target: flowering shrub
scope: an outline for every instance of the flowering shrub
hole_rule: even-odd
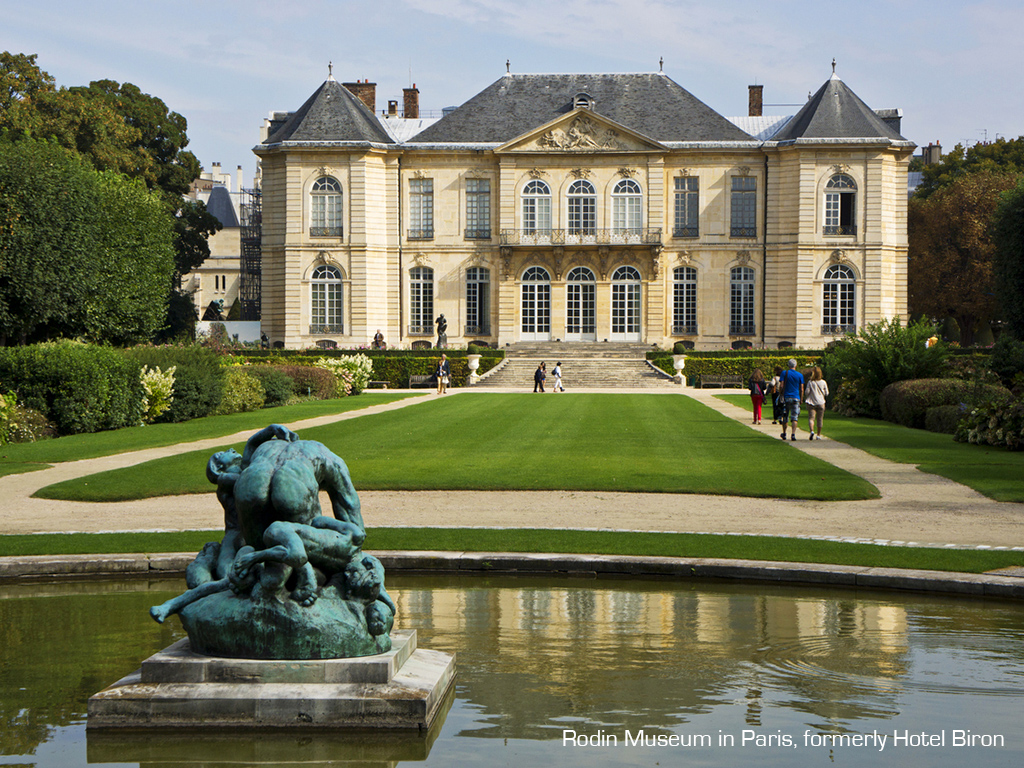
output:
[[[0,445],[7,444],[10,440],[10,428],[13,417],[16,404],[16,397],[14,393],[6,395],[0,394]]]
[[[955,435],[956,441],[982,445],[988,445],[1004,447],[1012,451],[1024,450],[1024,399],[1007,397],[994,400],[988,404],[973,409],[960,422]]]
[[[954,379],[914,379],[895,382],[884,388],[880,395],[880,408],[883,419],[905,426],[920,429],[925,427],[925,421],[928,410],[936,407],[965,405],[965,411],[969,407],[990,402],[1009,394],[1007,390],[999,386]]]
[[[220,403],[214,411],[214,415],[224,415],[241,412],[260,410],[265,405],[265,392],[260,380],[251,374],[242,366],[233,366],[226,369],[225,374],[225,391]]]
[[[371,359],[362,353],[354,355],[317,359],[315,366],[331,371],[337,377],[339,384],[339,390],[344,389],[345,394],[358,394],[364,390],[369,383],[373,369],[373,363]]]
[[[161,371],[159,365],[151,369],[144,364],[140,373],[140,377],[144,391],[142,423],[151,423],[163,413],[169,409],[174,399],[173,394],[176,366],[172,366],[165,371]]]

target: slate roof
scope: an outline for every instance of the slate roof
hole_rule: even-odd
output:
[[[214,186],[210,192],[209,198],[206,203],[206,207],[209,213],[216,217],[225,228],[239,227],[239,221],[234,208],[229,191],[224,186]]]
[[[662,73],[642,74],[553,74],[505,75],[465,103],[411,139],[409,143],[505,143],[573,110],[574,96],[584,93],[593,99],[593,111],[658,142],[736,141],[751,142],[753,138]]]
[[[396,143],[370,110],[356,97],[330,76],[296,112],[292,113],[282,125],[271,133],[263,143],[267,145],[283,142],[363,142],[391,144]]]
[[[886,139],[903,143],[908,141],[891,127],[859,98],[837,75],[833,74],[797,113],[771,140],[777,142],[823,139]]]

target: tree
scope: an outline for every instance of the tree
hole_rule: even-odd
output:
[[[911,200],[908,215],[909,248],[908,253],[908,303],[911,316],[923,315],[936,320],[952,316],[960,326],[962,345],[971,346],[980,324],[1000,315],[993,277],[994,244],[990,236],[990,224],[1000,193],[1013,187],[1017,177],[1005,171],[982,170],[959,176],[927,198]]]
[[[47,92],[54,90],[54,79],[35,65],[37,55],[14,54],[5,51],[0,53],[0,119],[14,103],[33,99],[41,92]]]
[[[23,139],[15,142],[0,140],[0,344],[21,343],[63,337],[82,337],[93,341],[126,344],[150,339],[164,322],[169,282],[173,273],[172,229],[164,202],[141,184],[114,172],[97,172],[84,158],[50,141]]]
[[[1024,176],[1015,187],[1002,194],[993,217],[993,238],[996,247],[993,267],[997,295],[1002,305],[1003,317],[1009,330],[1017,339],[1024,340]]]
[[[950,185],[956,180],[981,171],[996,172],[1002,171],[1014,174],[1024,173],[1024,136],[1009,140],[1001,138],[992,143],[978,144],[966,149],[959,143],[937,163],[924,166],[922,184],[915,190],[914,197],[920,200],[926,199],[939,190]]]

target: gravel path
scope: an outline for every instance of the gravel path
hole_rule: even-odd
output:
[[[995,502],[964,486],[906,465],[894,464],[833,440],[791,442],[792,448],[812,453],[873,483],[881,491],[881,499],[849,502],[802,501],[698,495],[584,492],[360,492],[367,528],[405,526],[602,529],[758,534],[971,547],[1024,547],[1024,504]],[[0,477],[0,498],[4,499],[0,533],[72,532],[210,529],[223,527],[220,509],[213,494],[168,497],[125,503],[64,502],[30,498],[37,489],[58,481],[190,450],[212,450],[247,439],[249,432],[220,438],[58,465],[48,470]],[[731,390],[666,390],[662,396],[690,396],[725,415],[773,436],[778,427],[749,425],[749,412],[713,397]],[[328,422],[415,405],[436,396],[425,395],[346,414],[290,424],[296,431]],[[494,391],[455,390],[450,396],[485,396]]]

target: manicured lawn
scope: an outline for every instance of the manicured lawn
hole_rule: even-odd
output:
[[[920,470],[947,478],[967,486],[997,501],[1024,502],[1024,452],[1013,452],[989,446],[981,446],[954,442],[952,436],[904,427],[884,421],[862,418],[849,418],[827,411],[823,424],[823,434],[890,461],[917,465]],[[721,395],[721,399],[750,410],[750,397],[745,395]],[[801,412],[801,430],[807,430],[806,416]]]
[[[0,476],[44,468],[51,464],[97,457],[227,435],[250,430],[255,431],[270,423],[290,423],[310,418],[360,409],[409,397],[409,393],[365,392],[359,396],[326,401],[311,401],[252,412],[210,417],[174,424],[157,424],[89,434],[74,435],[31,443],[0,446]]]
[[[838,564],[855,566],[909,568],[977,573],[1015,565],[1024,565],[1024,552],[934,549],[883,546],[776,537],[694,534],[636,533],[515,529],[372,528],[367,539],[367,550],[518,552],[535,552],[720,558]],[[220,538],[219,531],[188,531],[169,533],[0,535],[0,556],[154,552],[196,552],[208,541]]]
[[[433,400],[411,409],[378,414],[303,431],[302,438],[321,441],[346,461],[359,490],[558,490],[695,493],[762,497],[837,500],[876,498],[878,490],[864,480],[744,427],[691,399],[675,395],[572,394],[564,397],[537,397],[531,394],[467,394]],[[203,471],[210,452],[205,450],[49,486],[36,495],[46,498],[116,501],[163,495],[212,491]]]

